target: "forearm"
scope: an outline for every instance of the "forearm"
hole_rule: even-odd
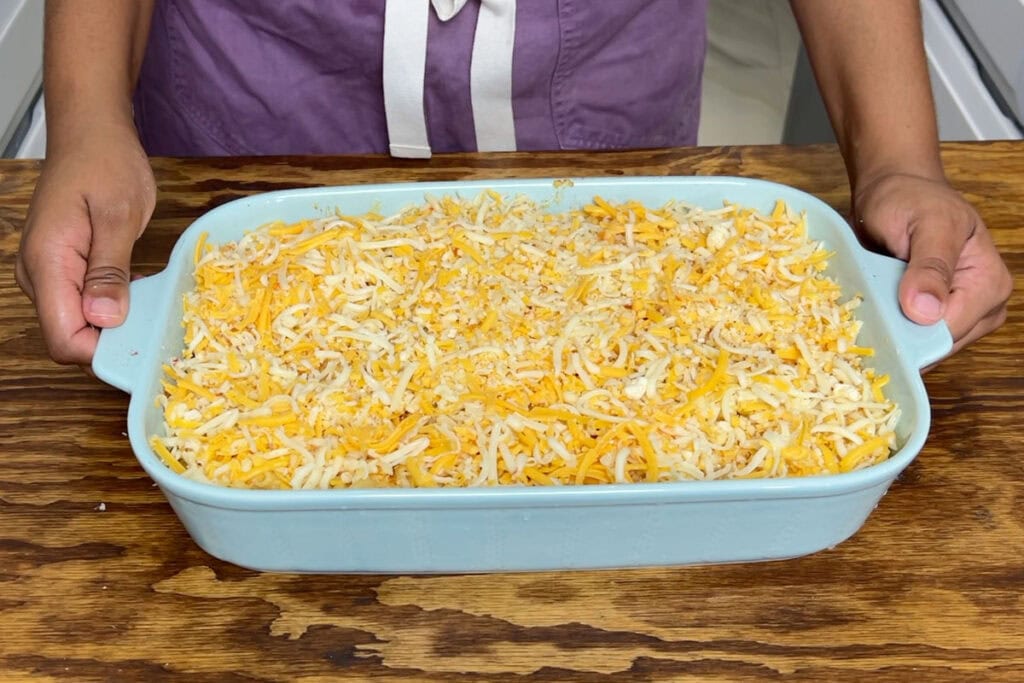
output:
[[[847,167],[853,189],[887,173],[905,173],[936,179],[943,178],[934,110],[921,31],[919,0],[790,0]]]
[[[51,150],[86,133],[88,127],[97,123],[130,125],[132,120],[131,97],[143,58],[154,0],[47,0],[45,18],[44,84],[47,103],[48,146]]]

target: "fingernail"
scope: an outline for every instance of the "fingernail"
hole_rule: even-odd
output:
[[[111,298],[95,298],[89,302],[88,309],[88,313],[99,322],[106,320],[111,321],[120,321],[122,313],[119,302]]]
[[[936,320],[940,318],[942,314],[942,305],[938,298],[933,295],[926,293],[918,293],[913,300],[913,307],[919,314],[926,318]]]

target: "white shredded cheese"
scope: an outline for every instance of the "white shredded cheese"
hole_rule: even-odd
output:
[[[169,467],[199,481],[253,488],[313,488],[383,486],[557,485],[845,473],[888,458],[899,412],[882,390],[888,380],[862,365],[873,350],[857,346],[856,298],[842,302],[837,284],[823,275],[829,253],[806,236],[804,221],[780,202],[769,216],[731,205],[708,211],[678,201],[652,208],[632,201],[614,205],[600,198],[578,209],[553,214],[528,199],[485,192],[474,198],[432,197],[387,218],[373,213],[263,226],[236,242],[196,247],[196,287],[185,295],[183,356],[169,365],[161,402],[167,429],[150,442]]]

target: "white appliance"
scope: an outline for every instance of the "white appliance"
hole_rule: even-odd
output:
[[[1024,139],[1024,0],[921,0],[922,17],[926,51],[941,140]],[[783,139],[784,143],[799,144],[830,141],[834,139],[805,55],[802,49],[796,68]]]
[[[43,22],[44,1],[40,0],[0,0],[0,151],[3,157],[28,158],[42,158],[45,153],[45,116],[41,93],[42,70]]]
[[[922,13],[926,48],[941,137],[948,140],[1020,139],[1024,136],[1024,0],[922,0]]]

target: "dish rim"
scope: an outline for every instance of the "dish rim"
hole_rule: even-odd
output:
[[[895,479],[917,456],[930,430],[930,407],[922,378],[899,347],[898,336],[890,328],[897,362],[907,373],[919,418],[909,431],[904,445],[884,462],[848,473],[783,478],[702,480],[625,484],[616,483],[584,486],[540,486],[508,485],[481,487],[294,490],[270,490],[237,488],[196,481],[175,473],[153,453],[144,430],[146,396],[120,384],[98,348],[93,368],[99,378],[132,393],[128,411],[128,433],[132,449],[144,470],[163,490],[188,500],[215,507],[240,510],[357,508],[370,509],[525,507],[650,504],[654,503],[814,498],[853,493]],[[794,187],[765,180],[730,176],[596,176],[592,177],[489,179],[393,183],[297,188],[250,195],[229,201],[202,214],[178,237],[163,271],[132,284],[133,291],[144,286],[155,287],[188,266],[187,261],[199,232],[210,230],[208,225],[255,202],[266,207],[300,197],[308,200],[315,213],[318,199],[337,205],[350,195],[401,193],[423,194],[495,189],[505,193],[543,188],[558,193],[557,181],[567,181],[577,188],[638,185],[647,186],[666,185],[682,189],[695,185],[737,186],[761,188],[769,195],[788,201],[796,196],[806,209],[813,206],[845,226],[846,222],[833,208],[815,196]],[[161,360],[158,330],[154,329],[149,343],[139,353],[134,366],[144,372],[160,371]],[[865,250],[848,228],[837,231],[844,250],[859,263],[884,258]],[[158,292],[158,303],[151,312],[164,314],[155,321],[162,326],[173,325],[170,316],[175,287],[168,286]],[[116,327],[101,332],[100,344],[118,334]],[[940,328],[950,337],[944,322],[930,328]],[[894,322],[882,314],[884,324],[891,327]]]

